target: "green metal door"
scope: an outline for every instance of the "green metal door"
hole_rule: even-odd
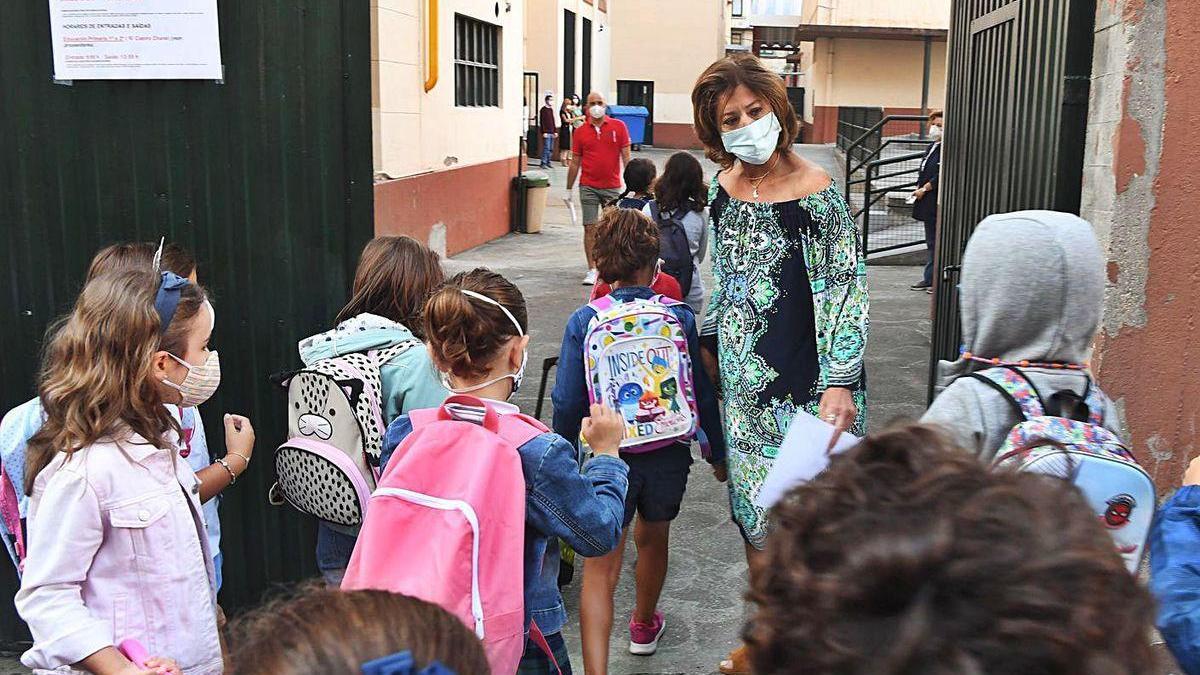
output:
[[[941,278],[937,291],[931,358],[931,375],[938,360],[957,358],[961,338],[955,274],[965,245],[976,224],[987,215],[1025,209],[1051,209],[1075,213],[1079,212],[1096,0],[955,0],[950,31],[947,99],[941,185],[940,227],[937,254]]]
[[[215,456],[223,455],[222,412],[247,413],[255,424],[258,441],[253,468],[228,492],[221,505],[224,563],[223,605],[233,608],[256,602],[270,584],[303,578],[314,572],[312,525],[292,511],[268,507],[265,493],[273,479],[272,450],[285,434],[284,399],[266,380],[269,373],[296,366],[296,341],[328,326],[346,295],[358,251],[372,233],[370,2],[346,0],[220,0],[220,35],[225,74],[223,83],[200,81],[77,81],[70,85],[52,82],[48,3],[44,0],[0,3],[0,22],[7,36],[0,43],[0,264],[3,287],[0,298],[0,406],[4,411],[32,396],[39,349],[46,326],[72,304],[91,255],[102,246],[116,241],[169,239],[196,253],[201,282],[212,291],[218,319],[213,343],[221,352],[223,379],[218,395],[202,408],[210,445]],[[0,617],[0,639],[12,643],[24,631],[6,601]],[[5,562],[2,594],[11,598],[16,583]]]

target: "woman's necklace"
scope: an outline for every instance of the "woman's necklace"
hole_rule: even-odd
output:
[[[778,163],[781,156],[777,154],[767,170],[760,176],[756,178],[750,178],[745,172],[744,166],[742,176],[752,187],[752,197],[756,202],[760,200],[759,187],[771,174]]]

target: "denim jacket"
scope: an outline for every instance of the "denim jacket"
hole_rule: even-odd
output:
[[[582,421],[588,414],[590,402],[583,359],[584,343],[589,325],[597,313],[588,304],[577,310],[567,322],[561,348],[552,400],[554,409],[553,428],[556,433],[573,442],[579,438]],[[700,350],[694,311],[686,305],[677,305],[672,309],[684,328],[693,365],[693,380],[696,390],[700,429],[705,433],[711,446],[711,456],[706,459],[712,464],[724,463],[726,456],[726,447],[718,403],[710,381],[700,362]],[[610,294],[617,301],[654,298],[654,291],[646,287],[621,287]]]
[[[1191,674],[1200,673],[1200,486],[1183,486],[1164,504],[1158,513],[1149,537],[1150,563],[1150,588],[1159,604],[1156,626],[1184,672]]]
[[[560,556],[556,538],[560,538],[584,557],[599,557],[615,549],[621,539],[625,497],[628,486],[628,466],[617,457],[599,456],[587,462],[580,473],[574,446],[558,435],[545,433],[519,447],[526,490],[526,532],[524,546],[524,602],[527,628],[532,619],[546,635],[560,632],[566,621],[566,613],[557,583]],[[406,414],[390,425],[384,440],[380,467],[385,467],[394,451],[414,429]],[[501,414],[517,412],[516,407],[505,403],[488,401]]]

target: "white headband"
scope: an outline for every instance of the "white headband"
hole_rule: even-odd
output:
[[[519,336],[524,337],[525,333],[520,324],[511,312],[503,305],[490,297],[465,289],[459,289],[461,293],[469,297],[477,299],[497,307],[506,315],[516,328]]]

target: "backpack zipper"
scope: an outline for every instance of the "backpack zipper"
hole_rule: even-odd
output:
[[[472,531],[472,574],[471,609],[475,624],[475,632],[478,639],[483,640],[485,636],[482,603],[480,593],[478,576],[480,541],[479,522],[473,507],[465,501],[440,498],[400,488],[377,488],[372,498],[383,496],[396,498],[422,506],[445,511],[459,511],[469,523]]]

